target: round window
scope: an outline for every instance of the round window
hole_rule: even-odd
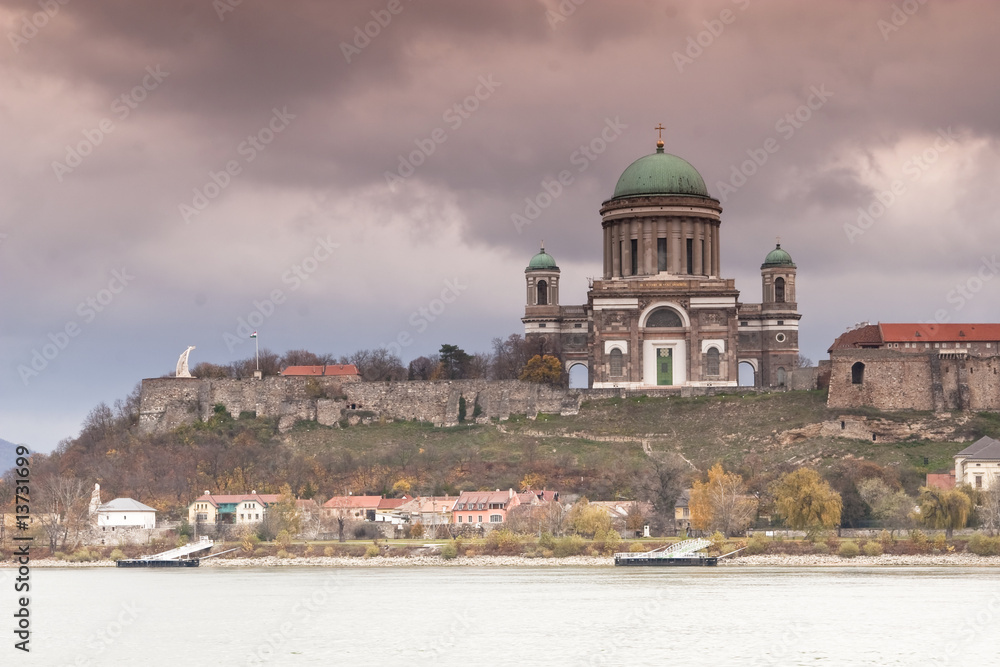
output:
[[[781,343],[785,342],[786,338],[785,334],[783,333],[779,333],[777,334],[776,334],[775,338],[777,342]]]

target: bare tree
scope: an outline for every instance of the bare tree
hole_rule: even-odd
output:
[[[530,357],[523,337],[512,333],[507,339],[497,338],[493,339],[492,369],[491,378],[497,380],[516,380]]]
[[[982,526],[988,530],[992,537],[996,531],[1000,530],[1000,477],[994,477],[989,488],[985,490],[980,494],[982,503],[979,508],[979,512]]]
[[[38,518],[49,541],[50,550],[54,551],[58,548],[65,548],[71,537],[75,541],[80,531],[86,528],[88,519],[88,496],[82,482],[78,479],[61,476],[52,476],[41,480],[37,485],[36,503],[40,510]]]
[[[303,349],[304,350],[289,350],[282,356],[279,363],[282,369],[292,366],[311,366],[328,365],[334,363],[334,357],[329,354],[319,355]]]
[[[649,464],[636,485],[640,492],[642,499],[652,503],[654,524],[660,532],[673,527],[676,500],[684,489],[690,468],[679,455],[671,452],[653,452],[649,457]]]
[[[407,369],[403,366],[400,358],[392,353],[386,348],[378,348],[370,350],[360,350],[347,357],[341,357],[339,364],[352,364],[356,366],[363,380],[369,382],[401,381],[407,379]]]
[[[423,381],[430,380],[440,362],[439,356],[437,354],[428,356],[420,356],[410,362],[408,370],[408,380],[418,380]]]

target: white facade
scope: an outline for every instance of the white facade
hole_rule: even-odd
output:
[[[97,517],[97,526],[103,528],[135,528],[154,529],[156,522],[156,510],[137,501],[127,498],[120,498],[111,501],[99,507],[96,513]]]

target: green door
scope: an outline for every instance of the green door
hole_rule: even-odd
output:
[[[657,351],[657,385],[672,385],[672,348],[659,348]]]

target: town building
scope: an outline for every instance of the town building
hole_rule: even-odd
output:
[[[197,498],[189,507],[188,519],[191,524],[207,525],[230,524],[240,525],[257,523],[263,520],[268,507],[280,501],[280,494],[258,494],[255,490],[247,494],[227,494],[213,495],[207,489],[203,495]]]
[[[340,518],[356,521],[375,521],[380,504],[384,498],[380,496],[334,496],[322,505],[324,516]]]
[[[955,455],[955,485],[968,484],[976,489],[989,489],[1000,483],[1000,441],[984,436],[971,445]]]
[[[509,511],[520,504],[520,497],[510,488],[508,491],[483,492],[479,491],[462,492],[456,500],[453,510],[453,523],[460,525],[466,525],[481,526],[485,524],[499,525],[506,522]]]
[[[561,272],[554,258],[542,247],[526,267],[525,337],[534,353],[559,355],[568,373],[578,366],[586,367],[590,388],[714,387],[738,385],[740,363],[753,372],[755,387],[784,387],[799,358],[798,330],[800,317],[796,301],[796,265],[779,243],[761,263],[762,303],[742,303],[734,279],[726,278],[721,265],[722,207],[708,192],[701,174],[686,160],[665,152],[662,140],[657,142],[656,152],[636,160],[621,174],[612,196],[601,205],[603,270],[600,278],[592,280],[585,305],[561,305],[559,299]]]
[[[400,505],[397,510],[404,521],[410,524],[421,523],[424,527],[446,525],[452,522],[453,509],[458,499],[456,496],[431,497],[418,496]]]
[[[96,526],[103,531],[115,531],[122,528],[154,529],[156,525],[156,510],[140,502],[130,498],[117,498],[99,506],[96,512]]]

